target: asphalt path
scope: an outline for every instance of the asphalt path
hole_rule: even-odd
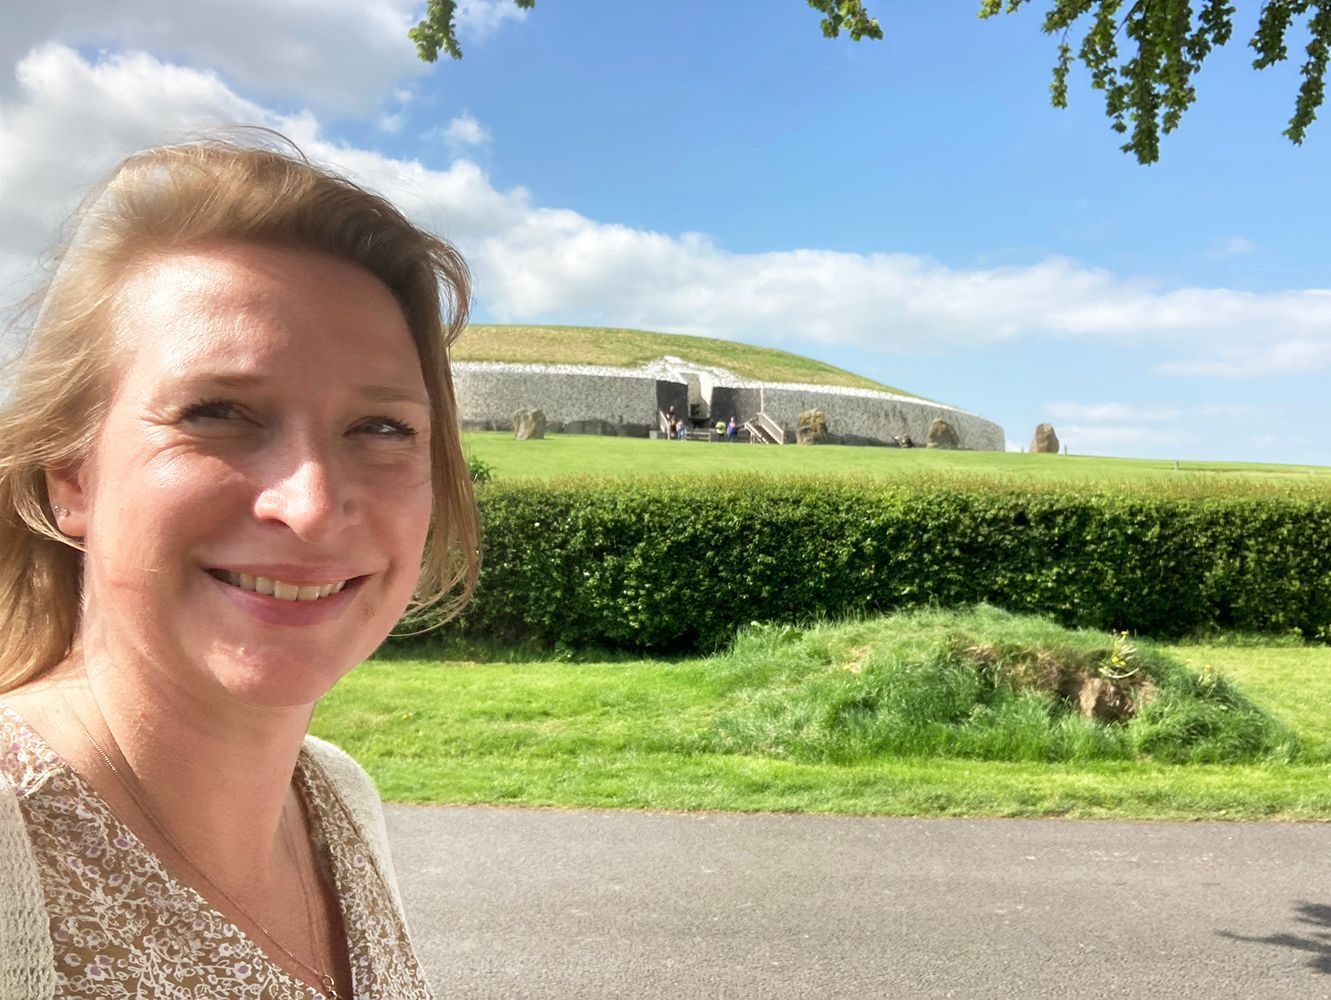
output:
[[[1331,998],[1331,825],[1256,823],[1155,823],[1048,820],[935,820],[771,815],[691,814],[392,806],[387,811],[396,862],[416,946],[440,998],[635,998],[994,997]]]

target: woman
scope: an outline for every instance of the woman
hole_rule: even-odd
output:
[[[406,934],[377,799],[365,774],[339,750],[305,735],[314,703],[381,642],[408,606],[457,608],[469,596],[477,571],[477,520],[458,433],[446,347],[465,322],[466,267],[450,246],[414,227],[387,202],[284,151],[207,141],[133,155],[86,202],[40,308],[0,420],[0,750],[0,997],[429,997]]]

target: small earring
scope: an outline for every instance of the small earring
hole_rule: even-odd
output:
[[[68,516],[71,512],[69,509],[62,506],[53,504],[52,509],[58,518]]]

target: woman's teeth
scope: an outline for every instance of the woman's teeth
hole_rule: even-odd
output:
[[[227,571],[223,571],[219,574],[224,581],[241,589],[290,601],[312,601],[327,597],[340,591],[346,586],[347,580],[321,585],[299,585],[265,577]]]

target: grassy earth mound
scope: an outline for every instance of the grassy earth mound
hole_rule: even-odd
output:
[[[1223,677],[1209,670],[1198,674],[1160,650],[1123,634],[1067,629],[1040,618],[1016,616],[987,606],[964,612],[923,611],[809,629],[757,625],[742,632],[728,651],[712,660],[727,692],[728,709],[718,714],[698,749],[805,761],[853,763],[888,757],[948,757],[992,760],[1070,762],[1147,759],[1160,763],[1232,763],[1293,760],[1300,751],[1295,735],[1248,700]]]
[[[810,358],[775,349],[703,337],[614,328],[555,326],[522,326],[477,324],[469,325],[450,350],[452,360],[536,364],[597,365],[632,368],[666,356],[677,357],[702,366],[724,368],[747,380],[780,383],[802,383],[883,391],[909,396],[916,395]]]

